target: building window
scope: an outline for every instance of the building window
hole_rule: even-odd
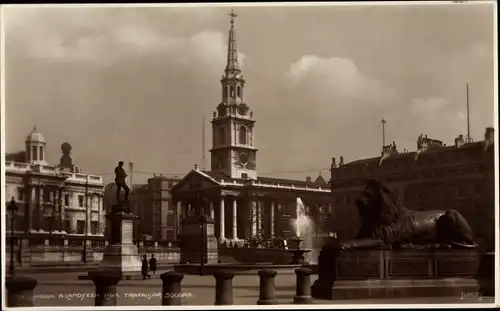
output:
[[[51,193],[48,189],[44,189],[42,190],[43,192],[43,201],[46,202],[50,202],[51,200]]]
[[[84,197],[83,195],[79,195],[78,197],[78,201],[79,207],[84,207]]]
[[[39,149],[40,156],[40,160],[43,161],[44,159],[44,154],[42,145]]]
[[[69,206],[70,205],[69,200],[70,202],[70,198],[69,194],[65,194],[64,197],[64,202],[65,206]]]
[[[99,223],[96,221],[92,221],[91,224],[91,234],[98,234],[99,232],[98,233],[99,227]]]
[[[244,145],[247,144],[247,130],[245,126],[241,126],[240,128],[239,135],[239,143]]]
[[[17,196],[17,200],[20,201],[24,201],[24,189],[20,187],[21,188],[18,188]]]
[[[77,220],[77,234],[84,234],[85,232],[85,221],[81,220]]]
[[[38,150],[36,146],[32,146],[32,157],[33,161],[37,161],[37,150]]]
[[[66,230],[67,233],[73,233],[73,231],[71,225],[71,219],[65,219],[64,222],[64,226],[63,230]]]

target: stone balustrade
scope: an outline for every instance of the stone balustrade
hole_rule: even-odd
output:
[[[60,171],[57,166],[49,165],[42,165],[38,164],[36,165],[32,165],[28,163],[23,163],[10,161],[6,161],[5,166],[6,172],[15,172],[22,173],[30,171],[47,174],[53,175],[60,174],[67,177],[70,181],[75,182],[87,183],[87,175],[88,177],[88,184],[103,184],[103,180],[102,176],[92,175],[81,173],[76,173]]]
[[[45,267],[66,265],[73,266],[83,265],[85,252],[85,260],[88,265],[97,265],[103,258],[104,251],[108,243],[103,236],[93,236],[85,238],[85,236],[53,236],[19,235],[15,237],[15,263],[18,268]],[[153,253],[157,260],[159,265],[165,264],[178,263],[180,259],[180,249],[177,247],[167,247],[153,241],[153,245],[145,246],[141,242],[139,246],[139,254],[150,257]],[[6,258],[10,258],[10,237],[6,235]]]

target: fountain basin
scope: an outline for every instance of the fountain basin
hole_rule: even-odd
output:
[[[312,251],[312,249],[290,249],[286,250],[286,252],[294,254],[293,255],[291,263],[292,265],[295,264],[301,265],[308,264],[305,259],[304,254]]]
[[[312,270],[312,274],[318,274],[318,265],[298,264],[287,264],[279,265],[268,263],[244,264],[221,263],[219,264],[205,264],[203,267],[203,275],[213,275],[217,271],[229,271],[237,275],[257,275],[258,271],[264,269],[271,269],[277,271],[278,274],[294,274],[296,268],[306,267]],[[192,264],[178,264],[174,265],[174,271],[186,274],[196,275],[200,274],[200,263],[194,263]]]

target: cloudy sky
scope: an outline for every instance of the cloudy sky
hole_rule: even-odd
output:
[[[316,176],[319,170],[330,167],[331,157],[343,156],[348,161],[379,155],[382,142],[380,119],[386,118],[387,141],[395,141],[399,149],[415,150],[417,137],[421,132],[450,144],[457,135],[466,132],[466,82],[470,90],[472,136],[477,140],[482,139],[485,127],[494,125],[494,4],[451,4],[446,5],[376,6],[314,6],[237,7],[236,35],[242,68],[246,81],[244,100],[252,107],[256,121],[257,166],[261,175],[304,179],[306,175]],[[183,175],[202,159],[202,115],[206,121],[206,150],[211,146],[210,119],[221,98],[220,79],[225,66],[230,7],[137,8],[111,7],[52,7],[46,8],[4,8],[6,79],[6,152],[23,150],[25,139],[35,124],[47,141],[47,158],[56,165],[61,154],[60,145],[66,141],[73,145],[73,159],[85,172],[102,173],[112,172],[117,160],[133,160],[137,171]],[[151,175],[135,173],[134,181],[144,180]]]

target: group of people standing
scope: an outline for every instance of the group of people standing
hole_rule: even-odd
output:
[[[157,269],[157,260],[154,256],[154,254],[152,254],[148,262],[147,255],[144,255],[143,257],[141,271],[144,281],[146,278],[146,276],[149,280],[151,277],[150,273],[149,275],[150,270],[154,275]]]

